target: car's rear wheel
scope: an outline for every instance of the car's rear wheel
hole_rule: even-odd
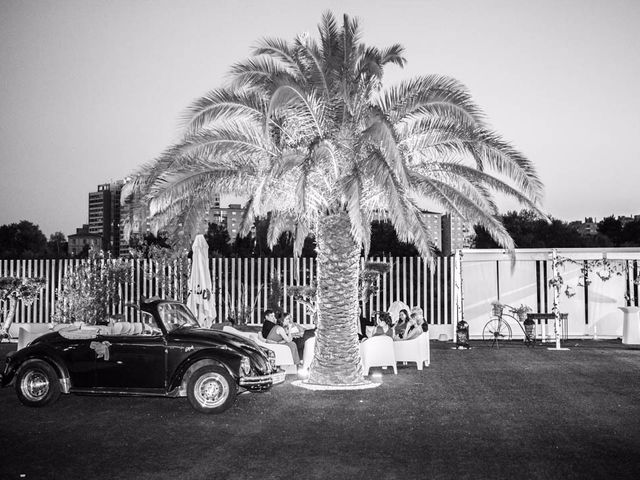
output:
[[[201,367],[192,374],[187,385],[187,396],[189,401],[194,409],[202,413],[221,413],[230,407],[235,400],[237,389],[236,383],[229,373],[223,368],[209,365]]]
[[[60,395],[60,388],[58,376],[53,368],[47,362],[40,360],[33,360],[21,367],[16,377],[15,387],[18,398],[24,405],[32,407],[41,407],[52,403],[58,399]]]

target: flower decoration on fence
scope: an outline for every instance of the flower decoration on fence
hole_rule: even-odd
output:
[[[8,336],[9,329],[14,318],[17,307],[18,301],[22,301],[23,304],[27,306],[31,305],[39,295],[41,290],[45,285],[45,280],[41,278],[36,278],[0,277],[0,305],[4,308],[8,307],[7,312],[0,326],[0,337],[3,338]]]
[[[590,285],[594,274],[598,276],[604,283],[614,276],[621,276],[628,272],[628,265],[626,261],[622,260],[609,260],[605,257],[601,259],[591,260],[577,260],[557,255],[556,264],[558,268],[556,275],[549,280],[550,287],[563,291],[568,298],[575,296],[576,292],[575,287],[584,287]],[[577,279],[576,285],[565,284],[564,279],[559,270],[560,267],[564,268],[566,264],[573,264],[580,267],[580,274]],[[636,277],[634,280],[637,285],[639,283],[640,277]]]

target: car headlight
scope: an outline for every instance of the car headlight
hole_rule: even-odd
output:
[[[244,375],[249,375],[251,370],[251,365],[249,357],[243,356],[241,362],[241,370]]]

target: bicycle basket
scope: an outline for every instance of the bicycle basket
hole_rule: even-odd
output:
[[[504,305],[499,303],[493,303],[492,306],[492,315],[497,316],[501,316],[503,312],[504,308]]]

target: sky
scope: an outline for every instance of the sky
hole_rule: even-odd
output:
[[[567,221],[596,217],[640,214],[640,141],[640,83],[640,0],[446,0],[343,0],[339,1],[281,0],[174,1],[150,0],[0,0],[0,225],[26,220],[36,223],[47,236],[59,230],[68,235],[88,221],[88,195],[97,185],[124,178],[143,164],[151,161],[181,136],[180,116],[193,99],[226,83],[230,65],[247,57],[258,38],[279,37],[288,40],[305,31],[315,36],[322,12],[330,10],[339,17],[344,13],[360,18],[365,43],[382,47],[402,43],[408,63],[404,69],[391,67],[386,70],[385,86],[419,75],[436,73],[453,76],[465,84],[488,117],[491,126],[532,160],[545,186],[544,210],[554,217]],[[517,207],[505,204],[503,210]]]

